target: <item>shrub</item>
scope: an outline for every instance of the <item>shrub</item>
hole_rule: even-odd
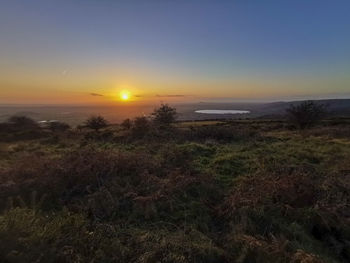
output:
[[[25,199],[30,199],[31,192],[36,190],[39,196],[47,194],[47,198],[45,204],[45,209],[72,203],[94,192],[103,187],[113,179],[118,178],[118,183],[122,185],[129,184],[133,185],[140,182],[140,180],[133,181],[144,173],[154,173],[157,165],[148,158],[140,154],[115,152],[106,150],[104,151],[99,151],[88,148],[84,148],[79,150],[69,152],[60,158],[49,159],[44,156],[28,155],[18,159],[19,164],[4,171],[0,174],[4,184],[0,186],[4,187],[1,198],[4,198],[20,196]]]
[[[0,133],[4,133],[5,136],[8,136],[8,132],[9,133],[13,131],[12,125],[8,123],[0,123]]]
[[[108,218],[125,218],[130,221],[142,222],[146,219],[157,217],[163,217],[167,218],[169,214],[174,214],[173,219],[182,220],[188,213],[192,213],[191,219],[198,223],[207,217],[207,205],[201,201],[208,198],[214,190],[211,178],[196,171],[189,166],[182,167],[183,162],[188,162],[188,153],[184,154],[180,149],[171,158],[175,156],[176,160],[164,160],[159,161],[148,155],[136,153],[126,153],[107,150],[94,150],[90,148],[86,148],[66,153],[61,158],[50,159],[40,156],[28,156],[20,161],[20,165],[7,170],[0,175],[4,180],[4,184],[0,184],[2,200],[11,199],[15,207],[32,199],[32,194],[35,190],[39,199],[44,196],[42,207],[46,211],[59,208],[65,205],[74,211],[83,211],[95,218],[103,219]],[[191,208],[193,200],[197,204]],[[1,208],[6,205],[2,201]],[[184,210],[184,204],[189,207]]]
[[[178,229],[174,230],[160,229],[146,230],[133,227],[122,228],[106,223],[98,223],[92,224],[82,214],[72,213],[65,210],[54,214],[35,214],[31,209],[14,209],[5,213],[0,219],[0,257],[3,262],[94,262],[149,263],[158,262],[171,263],[175,262],[180,263],[211,262],[215,263],[224,262],[224,251],[216,246],[209,237],[200,232],[193,229],[184,230]]]
[[[130,130],[130,129],[132,126],[132,121],[130,119],[126,119],[121,123],[121,127],[122,127],[126,130]]]
[[[62,132],[66,131],[70,129],[70,126],[67,124],[63,122],[59,122],[53,121],[55,122],[50,122],[49,125],[49,129],[54,132]]]
[[[14,209],[5,213],[0,219],[0,257],[2,262],[89,262],[131,262],[127,260],[132,255],[122,243],[122,238],[117,237],[117,232],[114,228],[107,224],[91,225],[83,215],[71,213],[67,211],[58,212],[53,214],[35,214],[31,209]]]
[[[324,116],[326,112],[326,107],[322,104],[318,104],[312,101],[305,101],[296,106],[295,105],[291,105],[289,109],[285,110],[287,111],[287,117],[290,122],[295,126],[300,129],[303,129],[308,128],[314,125],[321,120]]]
[[[350,237],[350,231],[345,214],[350,211],[346,204],[349,199],[349,184],[344,182],[349,178],[339,179],[330,179],[298,169],[291,172],[284,171],[274,174],[257,174],[253,176],[239,178],[235,183],[231,194],[227,198],[222,207],[223,217],[230,218],[231,224],[238,235],[244,235],[244,243],[248,242],[248,248],[250,252],[244,255],[248,262],[257,258],[259,253],[264,258],[271,256],[269,248],[271,244],[266,238],[272,235],[277,236],[283,236],[293,242],[292,246],[293,250],[288,253],[289,262],[304,262],[296,260],[303,256],[316,260],[311,262],[339,262],[329,260],[334,257],[345,260],[350,256],[347,243]],[[261,259],[256,262],[266,262]],[[319,256],[312,255],[311,251]],[[233,246],[237,249],[237,243]],[[250,241],[254,246],[250,246]]]
[[[87,119],[85,123],[86,127],[87,127],[96,131],[97,132],[101,129],[106,127],[108,126],[108,122],[101,116],[93,116],[88,119]]]
[[[284,237],[283,235],[279,236],[271,235],[269,237],[255,236],[244,234],[239,234],[230,238],[226,245],[231,253],[233,252],[233,258],[237,260],[233,262],[246,262],[269,263],[279,263],[283,262],[298,263],[325,263],[330,261],[324,261],[318,256],[312,253],[306,252],[305,250],[301,249],[294,250],[292,242]]]
[[[114,138],[114,134],[112,131],[108,130],[103,130],[105,131],[97,132],[88,132],[84,134],[84,140],[89,141],[93,141],[108,142],[113,140]]]
[[[224,262],[224,251],[213,244],[211,239],[198,231],[189,229],[187,232],[180,230],[174,232],[166,231],[151,232],[145,233],[136,239],[137,245],[139,248],[140,255],[136,261],[138,263],[151,263],[155,262],[174,263],[174,262],[181,263],[193,263],[197,262],[208,263],[215,263]]]
[[[133,122],[133,124],[131,130],[133,136],[137,138],[141,138],[145,136],[150,130],[151,126],[151,124],[147,117],[143,117],[136,117]]]
[[[292,173],[281,176],[273,174],[269,175],[259,174],[248,177],[244,177],[237,181],[231,195],[229,197],[225,206],[225,212],[232,215],[238,209],[245,207],[271,207],[284,206],[284,205],[295,208],[309,207],[316,204],[319,194],[316,184],[317,183],[320,189],[320,181],[310,174],[296,171]]]
[[[227,154],[214,158],[211,163],[212,168],[215,170],[218,175],[229,176],[230,180],[231,179],[239,175],[249,171],[247,163],[248,161],[243,159],[242,157],[236,154],[235,154],[229,153],[231,154]]]
[[[195,140],[213,140],[223,142],[238,140],[249,138],[256,136],[257,133],[254,131],[246,129],[241,129],[233,127],[227,126],[217,126],[211,125],[213,126],[206,126],[192,127],[190,131],[185,135],[188,139]]]
[[[13,116],[8,119],[8,123],[12,124],[15,127],[21,129],[34,129],[39,128],[38,124],[32,119],[28,117],[24,116]]]

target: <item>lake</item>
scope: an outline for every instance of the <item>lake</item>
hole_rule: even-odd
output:
[[[196,110],[195,113],[208,114],[249,114],[250,112],[251,111],[243,110]]]

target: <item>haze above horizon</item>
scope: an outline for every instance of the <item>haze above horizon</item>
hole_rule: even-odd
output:
[[[0,13],[0,104],[108,104],[210,101],[222,102],[233,101],[268,101],[319,98],[339,98],[350,97],[350,2],[343,0],[246,1],[182,0],[175,1],[139,0],[124,1],[70,0],[1,0]]]

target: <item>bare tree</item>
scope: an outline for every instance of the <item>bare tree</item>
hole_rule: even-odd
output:
[[[306,101],[296,105],[292,105],[286,110],[287,114],[288,120],[299,129],[303,129],[311,127],[321,120],[325,116],[326,112],[326,106],[323,104],[318,104],[313,101]]]

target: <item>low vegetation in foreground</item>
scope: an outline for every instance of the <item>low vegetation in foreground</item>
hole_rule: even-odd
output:
[[[307,121],[298,107],[291,108],[287,120],[248,120],[175,123],[176,111],[165,104],[149,118],[141,117],[115,125],[108,124],[102,117],[96,116],[74,129],[62,123],[51,123],[42,128],[26,117],[14,117],[0,125],[0,252],[1,262],[195,262],[235,262],[256,263],[292,262],[299,263],[350,262],[350,123],[348,119],[330,118],[318,121],[321,112]],[[298,123],[298,115],[304,118]]]

